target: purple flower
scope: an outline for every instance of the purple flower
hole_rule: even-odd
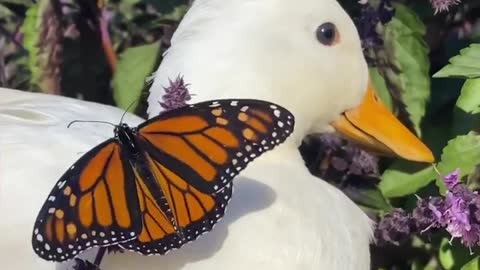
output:
[[[430,0],[431,4],[435,11],[435,14],[437,14],[444,11],[448,11],[448,9],[452,6],[459,4],[462,1],[460,0]]]
[[[394,209],[393,211],[385,215],[381,221],[378,224],[375,230],[374,234],[377,245],[384,245],[388,244],[399,245],[403,242],[408,239],[411,232],[412,227],[412,223],[411,216],[402,209]]]
[[[191,100],[191,96],[188,90],[188,84],[184,83],[183,77],[179,76],[173,81],[169,79],[169,87],[164,87],[165,93],[162,97],[162,101],[158,103],[160,103],[161,107],[168,111],[174,109],[182,107],[187,105],[187,101]]]
[[[445,210],[445,203],[442,197],[430,197],[428,200],[420,199],[417,201],[417,205],[412,213],[412,217],[416,227],[419,231],[423,232],[427,231],[432,228],[439,228],[444,226],[445,222],[442,217]]]
[[[458,168],[456,170],[450,173],[445,176],[444,176],[443,180],[448,189],[450,189],[452,188],[459,182],[458,179],[460,171]]]

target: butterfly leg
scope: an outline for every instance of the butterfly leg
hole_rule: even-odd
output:
[[[75,264],[73,267],[74,270],[100,270],[100,268],[96,265],[86,260],[82,260],[77,258],[75,258]]]
[[[94,261],[94,263],[92,263],[86,260],[82,260],[77,258],[75,258],[75,263],[74,270],[101,270],[99,266],[108,248],[109,247],[101,247],[98,251]]]

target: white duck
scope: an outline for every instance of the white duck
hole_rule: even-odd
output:
[[[296,118],[295,132],[284,144],[250,164],[234,182],[236,189],[225,216],[211,232],[165,256],[143,256],[133,253],[108,255],[101,266],[103,270],[142,269],[243,269],[369,269],[369,244],[371,233],[371,222],[363,212],[340,191],[311,175],[306,169],[297,149],[303,137],[310,133],[338,130],[378,151],[393,153],[412,160],[431,162],[433,158],[430,151],[391,115],[374,96],[372,88],[367,87],[368,77],[367,67],[362,55],[359,39],[353,23],[335,0],[302,0],[295,2],[284,0],[197,0],[183,20],[174,37],[172,45],[157,73],[149,99],[151,117],[159,112],[158,102],[168,79],[182,74],[191,86],[190,91],[195,94],[193,102],[215,98],[257,98],[279,103],[293,112]],[[116,108],[54,96],[0,90],[0,215],[10,218],[0,223],[1,234],[0,253],[2,265],[9,269],[53,269],[53,264],[37,258],[31,247],[30,240],[34,219],[47,194],[59,177],[83,153],[103,140],[112,136],[112,127],[91,124],[65,129],[69,121],[77,119],[100,120],[118,122],[123,111]],[[142,120],[129,114],[125,122],[135,126]],[[66,263],[58,269],[66,269]]]

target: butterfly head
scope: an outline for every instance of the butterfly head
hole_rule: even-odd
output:
[[[122,124],[117,125],[114,130],[114,136],[119,142],[119,143],[127,149],[129,153],[133,154],[137,154],[138,153],[138,149],[136,139],[137,130],[136,128],[132,128],[128,125],[126,123],[122,123]]]

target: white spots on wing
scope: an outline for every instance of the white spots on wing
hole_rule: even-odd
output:
[[[49,244],[47,243],[46,242],[44,246],[45,250],[49,251],[51,248]]]
[[[35,227],[34,232],[35,235],[39,233],[39,229],[37,227],[36,229]]]
[[[283,128],[284,127],[284,123],[282,121],[278,121],[277,123],[278,127]]]
[[[87,234],[83,233],[81,236],[81,238],[85,240],[86,239],[88,238]]]
[[[229,104],[232,106],[237,106],[238,105],[238,101],[233,101]]]
[[[263,145],[264,145],[268,142],[266,140],[262,140],[261,143]]]
[[[240,110],[240,111],[245,112],[250,108],[247,106],[243,106]]]
[[[243,153],[239,152],[237,152],[236,155],[238,157],[242,157],[243,155]]]
[[[48,199],[48,201],[52,201],[51,202],[55,201],[56,197],[54,196],[49,196]]]
[[[252,158],[255,158],[257,156],[255,155],[257,154],[254,153],[250,154],[251,159]]]
[[[59,246],[57,249],[57,253],[61,254],[63,251]]]
[[[241,171],[242,169],[243,168],[239,166],[237,167],[236,168],[237,171]]]
[[[38,240],[36,241],[43,242],[43,236],[41,234],[37,234],[36,239]]]
[[[250,145],[246,145],[245,148],[246,151],[249,152],[252,150],[252,146]]]
[[[104,232],[100,232],[99,235],[101,237],[105,237],[105,233]]]
[[[56,209],[52,207],[53,208],[49,208],[48,211],[49,214],[53,214],[54,213]]]
[[[270,108],[275,110],[276,108],[277,110],[277,106],[275,105],[270,105]]]
[[[130,232],[130,236],[135,236],[135,232]]]
[[[218,101],[214,101],[208,106],[211,107],[217,107],[221,105]]]
[[[91,242],[88,242],[85,244],[88,248],[91,244]]]
[[[75,247],[73,245],[69,244],[68,247],[69,249],[73,249]]]
[[[280,110],[275,109],[273,113],[274,113],[274,114],[277,118],[280,117],[281,112],[280,111]]]
[[[232,159],[232,164],[235,165],[239,162],[238,161],[237,159]]]
[[[92,236],[96,236],[96,231],[94,230],[92,230],[91,233]]]
[[[273,138],[277,137],[278,133],[277,135],[277,132],[273,132],[272,135]]]
[[[62,181],[61,181],[57,183],[57,187],[60,189],[62,189],[65,184],[66,184],[66,180]]]

